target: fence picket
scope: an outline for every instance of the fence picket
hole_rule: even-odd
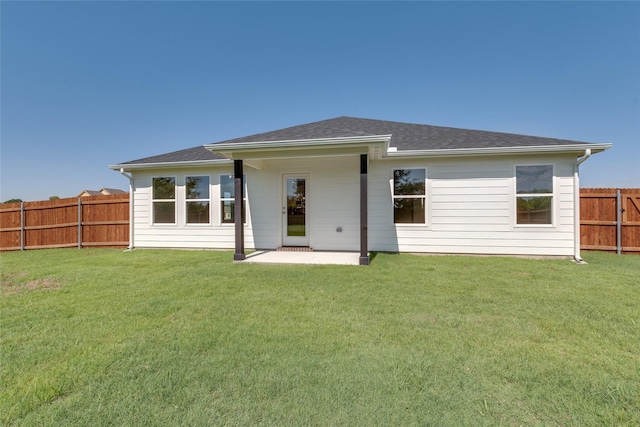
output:
[[[46,248],[104,246],[125,247],[129,245],[129,194],[112,195],[62,199],[49,201],[27,202],[3,205],[0,209],[0,251],[42,249]]]
[[[581,250],[594,250],[615,251],[619,254],[626,253],[640,253],[640,189],[612,189],[590,188],[581,190],[580,196],[581,204]]]
[[[126,247],[129,243],[130,224],[129,193],[105,196],[95,196],[79,199],[75,198],[36,202],[26,202],[2,205],[0,209],[0,251],[39,249],[57,247],[88,247],[103,246]],[[640,189],[610,189],[592,188],[580,190],[581,216],[580,227],[581,249],[586,250],[595,250],[618,251],[622,253],[640,253]],[[618,190],[620,194],[620,204],[616,203]],[[72,232],[77,227],[77,233]]]

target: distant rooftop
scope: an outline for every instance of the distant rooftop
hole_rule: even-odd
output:
[[[119,189],[107,188],[103,188],[100,190],[83,190],[77,197],[100,196],[104,195],[123,194],[127,193],[126,191]]]

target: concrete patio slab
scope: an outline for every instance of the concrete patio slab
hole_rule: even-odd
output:
[[[318,251],[304,252],[274,251],[257,251],[247,255],[245,260],[236,262],[245,263],[276,264],[316,264],[339,265],[359,265],[359,253],[355,252],[316,252]]]

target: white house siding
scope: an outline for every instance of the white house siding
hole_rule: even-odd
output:
[[[219,175],[225,173],[233,174],[233,165],[229,166],[186,169],[174,169],[134,171],[134,247],[160,248],[227,249],[234,247],[234,224],[220,224],[220,202]],[[210,175],[210,224],[192,224],[186,225],[185,206],[185,192],[184,181],[186,176]],[[176,198],[177,212],[175,225],[161,224],[152,224],[152,177],[176,176]],[[247,247],[253,247],[253,235],[251,225],[251,213],[249,208],[247,225],[245,227],[245,239]],[[246,171],[248,181],[252,178],[251,171]]]
[[[309,216],[309,246],[317,250],[359,250],[359,156],[332,157],[296,158],[264,161],[260,171],[261,176],[269,176],[268,180],[261,181],[259,208],[256,207],[256,199],[252,197],[251,201],[255,216],[263,216],[265,223],[259,226],[254,222],[257,247],[266,248],[275,248],[282,244],[282,199],[282,178],[283,174],[308,174],[306,206]],[[263,240],[265,245],[259,245]],[[338,232],[339,227],[342,231]]]
[[[576,160],[569,156],[557,157],[530,156],[516,157],[503,156],[490,159],[484,157],[445,159],[382,160],[371,164],[369,178],[369,249],[375,251],[524,255],[572,255],[574,247],[573,209],[573,164]],[[515,221],[515,164],[552,164],[554,168],[554,226],[516,226]],[[427,225],[394,225],[391,195],[392,169],[425,167],[427,171]]]
[[[247,224],[245,228],[245,248],[273,249],[282,245],[283,174],[304,174],[308,175],[307,192],[307,208],[309,212],[309,226],[310,246],[318,250],[359,250],[359,160],[358,156],[340,157],[297,158],[259,161],[258,170],[245,163],[244,172],[247,178]],[[135,211],[134,238],[134,247],[191,248],[232,249],[235,243],[235,230],[233,224],[220,224],[219,175],[223,173],[233,173],[232,165],[193,169],[170,169],[134,172],[134,207]],[[184,184],[185,176],[211,175],[211,224],[185,224],[185,193]],[[177,225],[152,224],[152,210],[151,191],[152,177],[176,176]]]
[[[464,157],[449,159],[387,159],[370,162],[368,181],[369,250],[373,251],[529,255],[573,255],[574,243],[573,166],[575,159],[570,156],[499,156],[491,159],[484,157]],[[353,155],[341,157],[291,158],[256,162],[257,169],[245,164],[244,171],[247,178],[247,223],[245,227],[245,248],[272,249],[282,246],[282,186],[283,174],[308,174],[307,201],[309,221],[310,246],[317,250],[359,250],[359,157]],[[142,247],[233,249],[235,232],[233,224],[220,224],[219,174],[234,172],[230,164],[203,168],[134,171],[134,246]],[[554,226],[515,226],[515,164],[552,164],[554,168]],[[393,225],[391,182],[393,168],[427,168],[427,225]],[[194,175],[209,175],[211,179],[211,223],[207,225],[185,225],[184,177]],[[151,215],[151,178],[160,176],[175,176],[177,183],[177,225],[153,225]]]

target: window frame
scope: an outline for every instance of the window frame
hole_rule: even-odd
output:
[[[556,226],[556,170],[555,164],[548,162],[537,162],[535,163],[520,163],[514,164],[513,173],[513,192],[514,196],[512,200],[513,204],[513,228],[552,228]],[[551,166],[551,184],[552,188],[550,193],[518,193],[518,178],[517,171],[518,167],[528,167],[531,166]],[[551,223],[518,223],[518,198],[530,198],[551,197],[550,215]]]
[[[177,176],[173,175],[164,175],[160,176],[152,176],[150,190],[151,188],[151,210],[150,221],[152,226],[176,226],[178,223],[177,219],[178,215],[177,208],[177,201],[178,189]],[[161,178],[168,179],[166,178],[173,179],[174,190],[173,199],[155,199],[155,190],[154,181]],[[174,222],[156,222],[156,213],[155,209],[156,203],[173,203],[174,207]]]
[[[199,227],[210,226],[212,223],[212,195],[211,174],[192,174],[190,175],[184,175],[184,225],[190,227]],[[196,177],[204,177],[208,178],[208,183],[209,197],[207,198],[192,199],[188,198],[188,193],[187,186],[188,178],[194,178]],[[189,222],[188,204],[195,202],[208,202],[208,213],[209,215],[208,222]]]
[[[424,227],[429,225],[429,216],[428,201],[430,200],[429,193],[429,187],[428,168],[425,166],[414,166],[398,167],[393,167],[391,170],[390,186],[391,198],[391,224],[397,227]],[[395,195],[395,170],[424,170],[424,194],[420,195]],[[408,198],[417,199],[424,199],[424,222],[414,223],[399,223],[395,222],[395,199],[406,199]]]
[[[219,216],[218,221],[218,225],[226,227],[234,226],[235,222],[235,217],[229,222],[224,222],[223,203],[226,201],[235,202],[235,194],[231,197],[223,197],[222,192],[222,177],[233,177],[234,193],[235,191],[235,178],[233,172],[229,173],[222,173],[218,175],[218,210]],[[248,222],[247,187],[247,175],[243,173],[243,192],[244,214],[243,222],[244,226],[248,226]],[[234,213],[235,211],[235,205],[234,207]]]

